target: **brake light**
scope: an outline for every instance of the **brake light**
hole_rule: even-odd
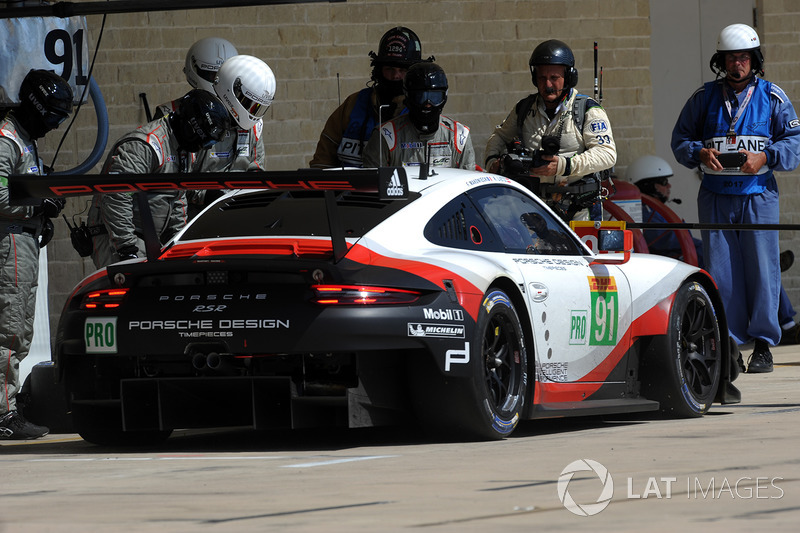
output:
[[[125,288],[123,289],[110,289],[90,292],[83,297],[81,304],[81,309],[86,309],[90,310],[99,309],[110,309],[119,307],[124,299],[129,289]]]
[[[311,287],[315,294],[314,302],[323,305],[369,305],[398,304],[409,304],[415,302],[420,296],[420,292],[409,290],[379,287],[347,285],[315,285]]]

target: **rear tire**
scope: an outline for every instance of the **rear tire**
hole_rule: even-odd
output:
[[[668,334],[653,339],[642,359],[641,370],[643,393],[647,398],[659,401],[661,414],[677,418],[700,417],[708,411],[715,397],[720,383],[723,349],[721,343],[719,325],[713,303],[703,286],[693,280],[682,283],[678,290],[670,312]]]
[[[528,384],[527,371],[527,352],[525,347],[523,330],[510,298],[503,291],[492,289],[486,295],[480,308],[475,336],[470,343],[469,365],[472,376],[468,378],[451,378],[442,375],[438,369],[425,366],[429,370],[415,379],[417,392],[417,414],[428,430],[439,436],[471,440],[497,440],[511,435],[520,419],[526,402]]]

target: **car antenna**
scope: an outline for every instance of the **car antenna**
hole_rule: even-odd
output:
[[[430,170],[430,148],[427,140],[425,140],[424,161],[420,165],[420,169],[418,179],[422,180],[426,180],[429,176],[437,174],[435,172],[431,173]]]

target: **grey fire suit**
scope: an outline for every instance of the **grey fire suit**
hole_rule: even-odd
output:
[[[192,172],[230,172],[263,171],[266,167],[266,161],[263,137],[263,120],[260,119],[256,125],[249,130],[240,129],[234,126],[226,132],[225,137],[210,148],[197,153]],[[186,192],[190,219],[202,209],[207,192],[206,190],[191,190]],[[157,106],[155,116],[159,118],[166,116],[177,109],[179,101],[175,100],[171,102]]]
[[[16,408],[16,396],[20,387],[19,364],[28,354],[32,340],[39,267],[39,236],[45,221],[43,216],[37,214],[33,206],[10,206],[6,177],[11,174],[41,174],[42,165],[38,158],[36,144],[18,124],[12,113],[0,122],[0,259],[2,263],[0,267],[0,416]]]
[[[266,161],[263,137],[263,120],[259,120],[257,124],[250,130],[245,130],[234,127],[227,131],[225,137],[210,148],[197,153],[193,172],[216,172],[265,170]],[[179,102],[178,100],[157,106],[155,117],[160,118],[176,110]]]
[[[440,116],[439,126],[433,134],[422,134],[414,126],[409,115],[405,114],[383,124],[373,132],[364,150],[364,167],[395,166],[418,166],[426,161],[426,143],[429,154],[428,164],[432,167],[446,167],[476,170],[475,155],[468,127],[444,115]]]
[[[137,174],[175,173],[188,171],[194,163],[194,155],[180,150],[167,118],[163,117],[147,124],[123,136],[111,150],[103,168],[103,173],[110,174],[130,173]],[[144,193],[95,194],[89,210],[87,223],[90,227],[101,226],[103,231],[93,239],[94,247],[92,258],[96,267],[100,268],[133,255],[142,256],[145,250],[141,218],[135,195]],[[146,193],[156,230],[163,245],[186,224],[186,195],[183,190],[167,193]]]

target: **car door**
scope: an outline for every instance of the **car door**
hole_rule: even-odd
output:
[[[622,360],[629,342],[631,292],[626,278],[617,266],[605,264],[591,264],[594,258],[581,247],[576,236],[561,223],[548,209],[521,191],[510,187],[492,186],[473,191],[470,195],[504,244],[505,252],[518,268],[523,280],[534,340],[538,380],[558,383],[624,381],[626,372]]]

